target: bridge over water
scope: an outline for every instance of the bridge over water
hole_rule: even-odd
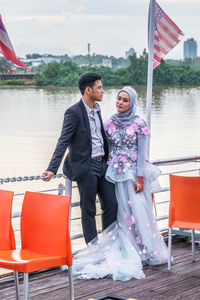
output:
[[[25,74],[21,73],[22,74],[18,73],[20,74],[8,74],[0,73],[0,80],[4,80],[15,79],[33,79],[35,75],[34,73],[29,73]]]

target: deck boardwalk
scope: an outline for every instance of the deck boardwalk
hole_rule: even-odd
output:
[[[75,300],[85,300],[107,294],[114,294],[118,296],[129,298],[131,297],[140,300],[175,300],[179,299],[186,300],[200,300],[200,248],[196,245],[196,262],[192,262],[191,245],[181,242],[173,245],[173,253],[174,261],[171,271],[167,271],[167,265],[145,267],[144,271],[147,278],[139,280],[133,279],[127,282],[115,281],[109,278],[98,280],[74,280],[75,288]],[[52,270],[30,275],[30,300],[60,300],[64,299],[69,300],[69,295],[68,278],[66,272],[61,272],[59,268]],[[0,300],[6,300],[15,299],[15,292],[13,282],[2,282],[0,285]],[[22,287],[22,281],[20,285]]]

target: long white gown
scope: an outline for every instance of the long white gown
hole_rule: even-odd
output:
[[[138,149],[138,138],[147,136],[149,132],[144,121],[136,115],[133,123],[122,128],[117,126],[111,118],[106,124],[105,128],[110,144],[110,152],[106,176],[107,180],[115,183],[115,188],[118,205],[118,211],[117,222],[113,223],[103,232],[101,237],[93,240],[87,248],[75,255],[73,263],[73,273],[81,279],[102,278],[108,276],[113,278],[113,280],[129,280],[133,277],[139,279],[145,277],[142,268],[143,264],[149,264],[153,265],[167,263],[167,248],[162,236],[159,231],[154,217],[152,208],[151,183],[155,182],[160,173],[158,168],[146,162],[145,163],[143,174],[144,178],[144,189],[141,193],[136,193],[134,187],[134,182],[138,174],[138,158],[140,154],[140,149]]]

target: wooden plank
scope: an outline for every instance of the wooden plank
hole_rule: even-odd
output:
[[[180,243],[173,245],[173,253],[174,261],[171,272],[167,270],[167,265],[153,266],[148,266],[143,269],[147,278],[139,280],[135,279],[126,282],[118,281],[114,281],[110,278],[106,278],[97,280],[84,280],[74,279],[75,291],[75,300],[87,300],[92,297],[95,297],[106,294],[114,294],[123,297],[131,297],[140,300],[173,300],[182,299],[195,300],[200,299],[200,289],[199,285],[200,269],[200,252],[198,247],[196,250],[197,260],[194,264],[192,261],[191,250],[191,246],[184,243]],[[69,291],[68,272],[62,272],[59,268],[30,275],[30,300],[60,300],[69,299]],[[0,283],[0,299],[11,300],[15,299],[15,289],[12,281],[4,283]],[[20,280],[21,296],[22,294],[22,280]]]

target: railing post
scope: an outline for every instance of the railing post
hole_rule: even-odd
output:
[[[71,211],[72,195],[72,182],[67,178],[66,177],[65,188],[65,195],[67,196],[71,196],[70,206],[69,217],[69,231],[71,235]]]
[[[65,195],[68,196],[72,196],[72,182],[67,178],[66,177],[65,188]]]
[[[67,178],[66,177],[65,186],[65,195],[67,196],[71,196],[70,202],[69,217],[69,231],[71,237],[71,210],[72,194],[72,182]],[[68,270],[68,266],[66,265],[64,265],[59,268],[63,271]],[[70,273],[69,276],[71,276]],[[71,277],[70,278],[71,280]]]
[[[58,186],[58,195],[63,195],[64,188],[65,188],[63,184],[61,182]]]

